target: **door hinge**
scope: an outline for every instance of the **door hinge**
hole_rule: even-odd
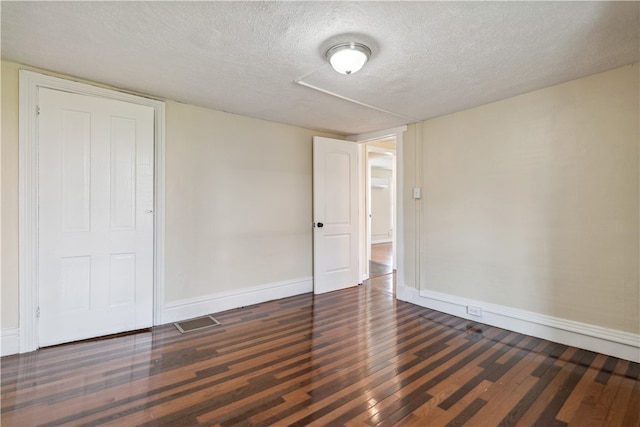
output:
[[[40,307],[37,307],[36,312],[36,317],[39,318],[40,316]]]
[[[40,115],[40,107],[38,106],[36,106],[36,115]]]

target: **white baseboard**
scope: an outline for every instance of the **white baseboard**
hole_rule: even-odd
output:
[[[384,238],[380,239],[372,239],[371,244],[377,244],[388,243],[392,243],[392,239],[390,238]]]
[[[9,329],[4,329],[0,330],[0,356],[6,356],[19,353],[20,339],[19,328],[13,328]]]
[[[483,302],[443,293],[432,291],[419,290],[405,285],[397,285],[396,297],[401,300],[463,318],[563,344],[597,352],[635,362],[640,364],[640,335],[531,312],[500,305]],[[468,305],[482,308],[482,316],[476,316],[466,313]]]
[[[161,323],[163,324],[190,319],[196,317],[260,303],[272,300],[284,298],[313,291],[313,280],[310,276],[298,279],[268,284],[236,291],[222,292],[197,298],[186,299],[165,304],[161,316]]]

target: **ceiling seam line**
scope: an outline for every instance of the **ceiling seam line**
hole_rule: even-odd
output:
[[[369,104],[347,97],[328,90],[323,89],[305,82],[299,79],[293,81],[300,85],[323,93],[358,105],[381,112],[398,117],[403,119],[408,120],[413,123],[417,123],[421,121],[417,119],[400,114]]]

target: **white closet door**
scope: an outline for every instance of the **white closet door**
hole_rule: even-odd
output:
[[[152,326],[153,308],[153,255],[154,111],[152,107],[40,88],[39,93],[38,155],[39,169],[39,238],[39,346],[45,346]]]

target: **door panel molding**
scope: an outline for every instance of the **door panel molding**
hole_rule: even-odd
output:
[[[37,320],[38,298],[38,128],[37,112],[39,88],[48,88],[83,95],[117,100],[152,107],[154,111],[154,160],[155,164],[154,187],[154,310],[154,324],[160,324],[164,292],[165,189],[165,103],[161,101],[29,71],[20,69],[19,122],[19,227],[20,263],[19,268],[20,354],[38,349],[38,324]]]

